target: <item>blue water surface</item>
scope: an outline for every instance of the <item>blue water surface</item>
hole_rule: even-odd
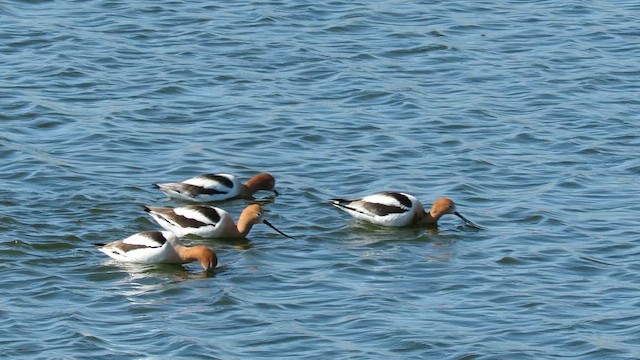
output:
[[[640,5],[634,1],[404,1],[312,3],[298,0],[239,2],[189,1],[8,1],[0,3],[0,289],[0,357],[22,359],[180,359],[316,358],[329,359],[640,359],[640,232],[638,224],[640,189],[640,61]],[[117,240],[139,231],[158,229],[140,205],[178,206],[150,184],[181,180],[206,172],[229,172],[245,180],[263,170],[275,175],[280,196],[264,201],[270,222],[296,239],[284,238],[265,226],[255,226],[247,241],[183,239],[184,244],[205,244],[216,248],[221,264],[213,274],[203,273],[197,262],[182,266],[123,264],[105,257],[92,244]],[[429,206],[438,196],[452,197],[461,213],[482,227],[474,230],[453,216],[443,217],[438,228],[388,229],[356,221],[326,202],[329,198],[367,195],[381,190],[409,191]],[[217,204],[237,218],[248,201],[238,200]]]

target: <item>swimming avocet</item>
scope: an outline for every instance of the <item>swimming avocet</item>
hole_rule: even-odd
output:
[[[204,238],[245,238],[254,224],[262,222],[284,236],[292,238],[279,230],[264,218],[264,213],[260,205],[252,204],[246,207],[242,212],[236,225],[232,217],[224,210],[216,207],[205,205],[189,205],[173,208],[144,206],[145,211],[147,211],[161,227],[174,233],[179,237],[183,237],[189,235],[194,235]]]
[[[216,267],[218,260],[214,250],[205,246],[197,246],[189,247],[178,244],[176,235],[169,231],[144,231],[130,236],[124,239],[107,243],[96,244],[102,252],[114,259],[126,262],[143,263],[151,264],[160,263],[169,263],[182,264],[198,260],[206,271]]]
[[[424,209],[422,203],[414,196],[406,193],[396,192],[382,192],[356,199],[331,199],[331,203],[335,206],[356,218],[380,225],[394,227],[400,227],[412,225],[427,225],[431,224],[435,225],[440,218],[446,214],[453,214],[461,218],[467,224],[474,227],[479,227],[470,221],[457,212],[454,202],[448,198],[441,198],[436,200],[428,213]]]
[[[167,183],[153,184],[170,197],[183,200],[200,202],[219,201],[235,198],[252,199],[254,194],[258,191],[263,190],[273,191],[277,195],[279,194],[275,189],[275,179],[271,174],[265,173],[261,173],[248,180],[245,184],[241,183],[239,179],[232,175],[228,174],[205,174],[194,177],[178,183]]]

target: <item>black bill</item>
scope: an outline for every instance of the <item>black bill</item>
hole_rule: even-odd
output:
[[[453,213],[460,218],[469,226],[476,227],[474,228],[480,229],[480,226],[477,225],[472,222],[466,218],[456,211]]]
[[[276,227],[266,220],[263,220],[263,223],[268,226],[270,227],[280,234],[286,237],[292,239],[296,239],[288,235],[276,228]]]

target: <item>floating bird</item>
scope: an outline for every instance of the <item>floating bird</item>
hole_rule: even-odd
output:
[[[253,177],[243,184],[235,176],[228,174],[205,174],[194,177],[178,183],[169,183],[153,184],[170,197],[183,200],[200,202],[219,201],[235,198],[252,199],[254,194],[258,191],[263,190],[273,191],[277,197],[278,193],[275,189],[275,178],[270,174],[264,172]]]
[[[260,205],[252,204],[243,209],[236,226],[232,217],[224,210],[216,207],[205,205],[189,205],[173,208],[144,206],[145,211],[147,211],[161,227],[174,233],[179,237],[183,237],[189,235],[194,235],[204,238],[245,238],[254,224],[262,222],[284,236],[292,238],[279,230],[264,218],[264,213]]]
[[[159,263],[168,263],[181,264],[195,261],[199,261],[205,270],[210,270],[216,267],[218,260],[214,250],[205,246],[197,246],[189,247],[178,244],[176,235],[169,231],[144,231],[133,235],[122,240],[115,241],[108,243],[95,244],[103,252],[114,259],[127,262],[154,264]]]
[[[453,214],[461,218],[467,224],[474,227],[479,227],[470,221],[457,212],[454,202],[448,198],[443,198],[437,199],[428,213],[424,209],[424,207],[418,199],[412,195],[399,192],[382,192],[356,199],[330,199],[331,203],[335,206],[356,218],[380,225],[394,227],[400,227],[414,225],[436,225],[438,220],[445,214]]]

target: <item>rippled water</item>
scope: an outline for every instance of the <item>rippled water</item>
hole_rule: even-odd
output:
[[[483,359],[636,359],[640,357],[640,285],[639,176],[640,5],[633,1],[595,1],[333,2],[318,4],[292,0],[248,3],[96,0],[92,1],[11,1],[0,4],[0,129],[0,213],[0,355],[4,358],[284,358],[369,359],[410,358]],[[123,238],[135,232],[157,228],[139,205],[178,205],[150,186],[152,182],[181,180],[203,172],[229,172],[246,179],[263,170],[275,174],[281,195],[267,206],[272,223],[298,239],[286,239],[264,226],[255,227],[248,242],[206,241],[217,249],[222,264],[213,275],[202,274],[198,264],[150,266],[120,264],[103,256],[91,244]],[[461,213],[482,226],[481,231],[466,227],[456,217],[444,217],[438,229],[385,229],[354,221],[325,202],[329,197],[365,195],[384,189],[411,192],[428,204],[441,195],[453,197]],[[220,204],[236,217],[247,202],[233,201]]]

